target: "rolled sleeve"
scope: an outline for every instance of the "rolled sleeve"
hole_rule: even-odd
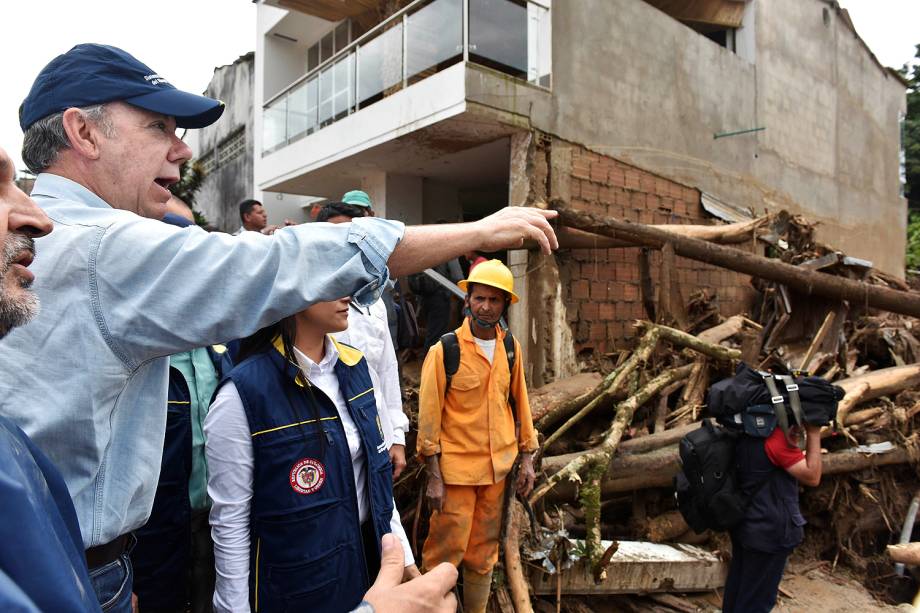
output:
[[[387,264],[390,255],[402,237],[405,228],[402,223],[376,218],[356,218],[351,222],[347,239],[349,243],[357,245],[366,261],[368,271],[376,277],[353,294],[355,302],[360,306],[369,306],[379,300],[389,279],[389,272]],[[373,220],[387,222],[386,224],[373,223]]]
[[[426,457],[441,454],[440,438],[442,415],[446,382],[446,376],[444,371],[442,346],[439,342],[431,347],[422,366],[419,399],[418,429],[417,446],[419,455]]]

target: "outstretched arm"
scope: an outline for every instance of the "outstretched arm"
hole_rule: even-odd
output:
[[[404,236],[389,258],[388,265],[392,276],[401,276],[421,271],[457,257],[474,249],[487,252],[509,249],[521,248],[526,240],[536,241],[545,254],[559,247],[555,234],[548,221],[558,214],[554,211],[547,211],[530,207],[507,207],[487,217],[475,222],[455,224],[443,224],[407,227]]]

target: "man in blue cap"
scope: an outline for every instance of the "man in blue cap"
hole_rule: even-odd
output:
[[[475,248],[487,251],[520,247],[526,239],[536,240],[547,254],[558,246],[547,220],[553,213],[513,206],[476,223],[407,228],[397,222],[366,217],[344,225],[309,224],[282,229],[271,238],[251,232],[239,237],[168,226],[143,217],[159,219],[165,214],[169,186],[179,180],[179,168],[193,153],[176,135],[176,128],[199,128],[217,121],[224,107],[219,101],[178,90],[163,77],[120,48],[83,43],[51,61],[39,74],[20,109],[24,161],[37,176],[32,195],[55,225],[55,231],[39,241],[44,256],[36,263],[36,292],[45,306],[45,316],[12,332],[0,350],[0,372],[21,371],[20,379],[0,378],[0,412],[19,424],[60,468],[75,504],[95,592],[108,611],[130,610],[132,531],[145,523],[152,505],[163,446],[169,355],[251,334],[259,328],[318,303],[351,294],[360,305],[377,299],[389,276],[416,272]]]

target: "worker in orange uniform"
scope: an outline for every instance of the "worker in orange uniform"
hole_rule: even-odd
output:
[[[511,271],[497,259],[476,266],[458,286],[467,292],[465,303],[469,313],[458,330],[445,335],[429,350],[422,369],[420,386],[418,448],[428,467],[427,497],[432,511],[429,532],[423,551],[423,564],[426,570],[446,561],[463,569],[464,613],[484,612],[489,598],[492,571],[498,557],[505,480],[520,452],[522,458],[515,489],[525,497],[532,490],[535,478],[532,455],[537,446],[518,342],[498,324],[510,304],[517,302]]]

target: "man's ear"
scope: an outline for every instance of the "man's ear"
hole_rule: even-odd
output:
[[[84,112],[77,108],[72,107],[63,112],[63,127],[67,136],[71,149],[81,156],[94,160],[98,159],[100,154],[99,143],[100,132],[94,123],[88,120]]]

